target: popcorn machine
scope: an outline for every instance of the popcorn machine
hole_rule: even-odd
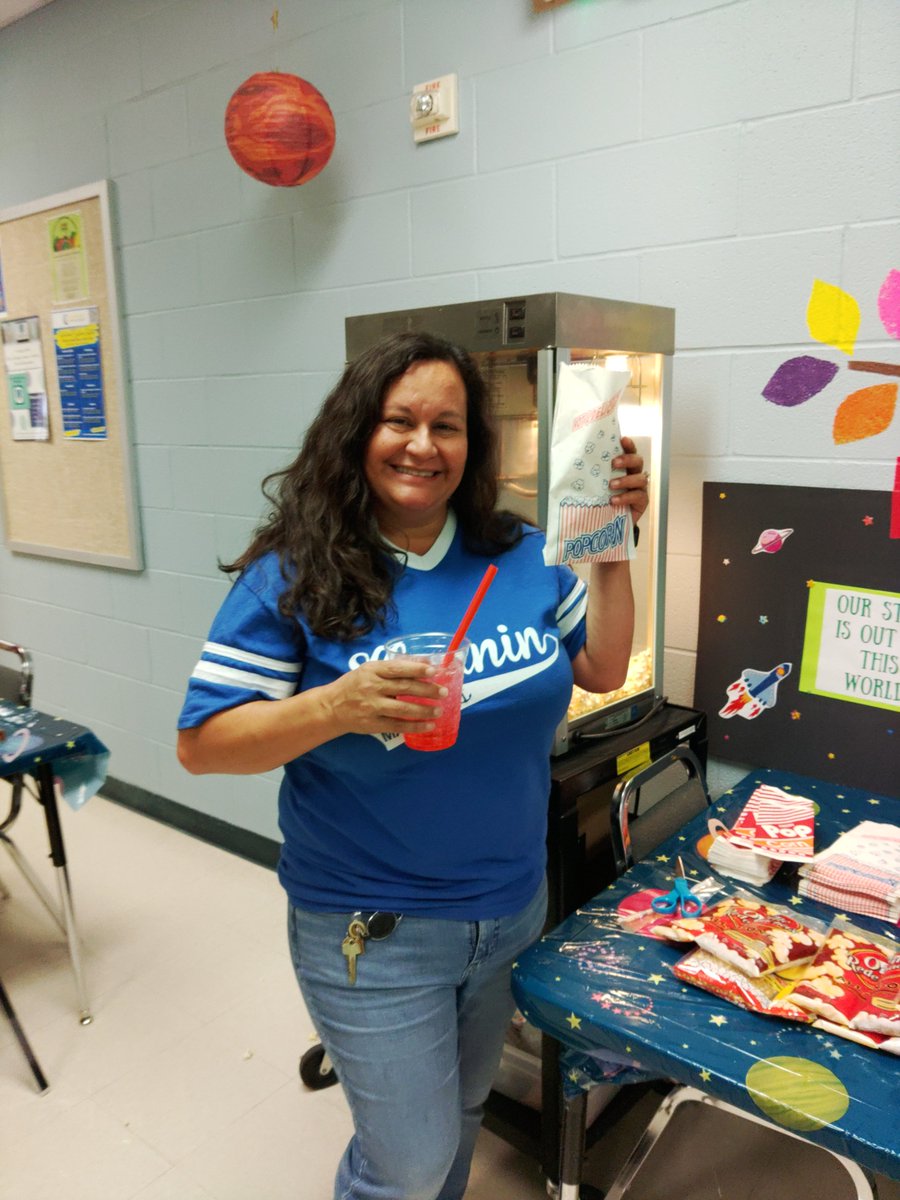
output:
[[[640,541],[631,567],[637,614],[628,678],[618,691],[594,696],[575,687],[567,716],[557,733],[553,754],[563,754],[575,741],[609,734],[635,724],[657,707],[662,697],[663,621],[671,370],[674,342],[674,309],[561,293],[539,294],[349,317],[345,323],[347,361],[387,335],[405,331],[425,331],[461,345],[472,354],[486,379],[500,435],[500,504],[515,511],[528,522],[546,528],[552,423],[560,363],[595,361],[610,368],[630,370],[631,381],[619,406],[620,431],[634,440],[651,475],[650,506],[640,521]],[[588,579],[590,567],[579,567],[578,572]]]

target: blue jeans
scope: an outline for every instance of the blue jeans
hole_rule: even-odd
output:
[[[305,1003],[350,1104],[355,1131],[336,1172],[334,1200],[462,1200],[485,1101],[496,1073],[514,1006],[510,985],[510,964],[542,933],[548,894],[544,882],[530,903],[516,915],[480,921],[405,917],[385,941],[367,941],[364,953],[357,958],[357,982],[351,986],[341,944],[352,914],[325,914],[289,907],[289,937],[292,957]]]

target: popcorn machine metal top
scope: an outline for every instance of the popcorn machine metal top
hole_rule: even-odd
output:
[[[627,681],[615,692],[595,696],[575,688],[567,717],[558,731],[553,753],[564,753],[574,741],[604,735],[640,721],[656,707],[662,696],[663,633],[671,368],[674,345],[674,309],[554,292],[348,317],[345,323],[347,361],[391,333],[423,330],[462,345],[472,354],[486,379],[500,434],[500,504],[519,513],[526,521],[546,528],[552,422],[560,364],[593,360],[631,373],[631,382],[619,407],[620,430],[633,438],[651,473],[650,506],[641,521],[641,537],[632,571],[636,608],[635,632]],[[587,578],[590,568],[576,568]]]

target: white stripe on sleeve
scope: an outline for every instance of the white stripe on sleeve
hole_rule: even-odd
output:
[[[296,690],[296,681],[281,680],[270,677],[236,669],[200,659],[192,673],[192,678],[203,680],[214,683],[262,692],[274,699],[282,699],[293,695]]]
[[[300,663],[277,660],[214,642],[206,642],[203,648],[203,652],[250,665],[266,668],[284,673],[298,673],[301,667]]]
[[[583,582],[579,580],[578,584],[569,594],[558,608],[556,614],[558,627],[562,637],[566,637],[585,616],[587,609],[587,589]]]

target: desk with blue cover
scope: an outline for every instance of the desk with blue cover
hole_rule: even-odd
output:
[[[78,809],[99,790],[105,778],[109,754],[102,742],[87,728],[22,705],[0,702],[0,779],[31,775],[37,782],[36,798],[42,807],[47,830],[51,860],[57,877],[60,901],[58,908],[13,841],[9,832],[20,812],[23,788],[13,788],[9,813],[0,824],[0,839],[54,919],[66,936],[77,989],[80,1022],[87,1025],[91,1019],[81,965],[79,941],[75,924],[65,848],[56,797],[56,783],[63,797],[74,809]]]
[[[695,882],[716,874],[699,850],[706,848],[708,815],[731,825],[755,788],[762,782],[815,801],[815,849],[824,849],[842,832],[866,819],[900,826],[900,800],[772,769],[750,774],[645,859],[528,950],[513,968],[513,990],[521,1011],[532,1024],[561,1041],[566,1087],[584,1087],[601,1080],[626,1083],[639,1078],[669,1079],[689,1085],[823,1145],[881,1174],[900,1179],[900,1058],[800,1024],[750,1012],[677,979],[671,969],[687,948],[624,931],[618,920],[619,906],[646,889],[669,891],[676,857],[681,855],[688,878]],[[718,898],[739,889],[830,924],[836,910],[797,895],[796,879],[783,871],[761,888],[719,876],[725,888]],[[898,939],[899,929],[878,920],[848,913],[854,924]]]

